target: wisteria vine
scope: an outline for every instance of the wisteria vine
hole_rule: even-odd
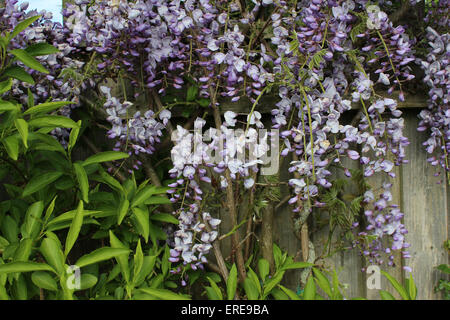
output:
[[[407,231],[401,222],[403,215],[392,199],[390,178],[395,177],[394,168],[406,162],[405,149],[409,143],[404,134],[404,119],[392,92],[397,92],[400,101],[404,101],[410,83],[421,80],[429,87],[429,106],[420,112],[419,131],[429,131],[429,137],[424,144],[432,165],[440,165],[448,176],[450,144],[449,71],[450,49],[448,27],[449,0],[432,1],[425,19],[426,43],[408,32],[408,25],[392,21],[389,14],[399,8],[390,1],[379,1],[376,5],[366,0],[304,0],[300,1],[266,0],[239,1],[181,0],[94,1],[78,0],[64,8],[64,25],[51,22],[49,13],[41,13],[42,17],[12,42],[15,48],[22,48],[31,43],[48,42],[57,47],[61,52],[39,58],[50,74],[42,75],[25,68],[34,77],[35,85],[16,80],[12,95],[26,104],[29,89],[37,101],[71,99],[74,103],[61,111],[63,115],[70,116],[72,108],[80,105],[80,96],[88,89],[97,89],[105,119],[110,125],[107,135],[116,142],[114,150],[124,150],[136,156],[154,154],[167,129],[172,135],[174,146],[171,151],[173,163],[169,193],[180,228],[172,233],[171,262],[183,261],[194,269],[202,266],[218,235],[219,219],[213,218],[205,205],[209,188],[228,190],[236,184],[253,193],[263,161],[259,159],[270,150],[267,141],[270,135],[259,137],[265,118],[257,109],[265,95],[272,92],[279,100],[271,109],[271,128],[279,132],[281,158],[294,159],[289,165],[291,196],[289,200],[297,223],[303,225],[315,208],[327,207],[322,197],[334,185],[332,170],[339,168],[348,178],[352,175],[344,159],[359,162],[365,178],[382,173],[385,181],[380,190],[362,190],[366,230],[361,230],[356,220],[353,225],[355,236],[353,243],[370,262],[382,264],[386,253],[388,264],[393,265],[393,251],[402,251],[404,259],[409,257],[404,236]],[[160,98],[188,88],[192,96],[185,103],[205,107],[214,114],[215,126],[200,116],[194,123],[194,133],[183,127],[171,128],[172,106],[184,104],[179,100],[164,103]],[[18,22],[37,13],[11,0],[1,9],[0,28],[11,31]],[[225,110],[222,117],[219,111],[224,102],[236,103],[241,99],[250,102],[251,111],[245,115]],[[123,85],[122,96],[115,96],[105,79],[112,79],[119,88]],[[64,143],[70,133],[60,130],[54,134]],[[416,79],[415,65],[420,65],[425,74],[424,78]],[[357,109],[351,122],[344,121],[344,115]],[[140,168],[143,162],[136,160],[131,170]],[[243,134],[236,136],[235,129],[243,128]],[[132,94],[126,89],[124,83],[132,85]],[[203,133],[207,134],[211,142],[204,142]],[[382,241],[390,238],[388,246]]]

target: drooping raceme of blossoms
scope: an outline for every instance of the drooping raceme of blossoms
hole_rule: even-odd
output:
[[[365,192],[363,201],[366,209],[364,213],[367,219],[367,225],[366,230],[358,234],[364,240],[354,240],[353,246],[361,248],[363,254],[369,263],[384,264],[384,256],[387,256],[387,264],[394,267],[394,251],[401,251],[403,259],[410,258],[409,251],[403,250],[410,247],[410,244],[405,241],[405,236],[408,232],[406,228],[402,223],[402,219],[404,215],[400,210],[398,205],[390,203],[392,200],[392,194],[390,190],[393,184],[387,183],[383,183],[383,192],[376,198],[372,190]],[[387,247],[382,241],[387,235],[393,239]],[[365,240],[367,235],[376,236],[371,240]],[[404,269],[411,272],[411,268],[405,265]],[[357,227],[357,222],[353,227]]]
[[[166,109],[162,110],[158,115],[159,121],[152,110],[146,111],[142,117],[140,110],[128,118],[128,108],[134,104],[128,101],[119,102],[121,101],[111,95],[111,88],[102,85],[100,89],[106,97],[106,101],[104,105],[105,110],[108,116],[106,120],[110,122],[112,127],[107,133],[109,138],[117,140],[114,150],[119,151],[123,147],[132,149],[128,151],[129,155],[142,153],[147,154],[153,154],[155,150],[154,145],[160,142],[160,138],[163,134],[162,131],[167,124],[171,116],[171,112]],[[135,166],[136,171],[138,169],[137,165],[142,163],[138,162]]]
[[[244,180],[244,187],[248,189],[253,188],[255,181],[251,176],[258,171],[258,164],[263,163],[262,159],[269,149],[267,141],[268,134],[258,138],[258,132],[253,126],[246,131],[233,131],[238,115],[228,110],[225,114],[225,122],[220,131],[214,128],[210,128],[203,133],[206,121],[198,117],[194,124],[194,131],[190,132],[179,125],[172,137],[174,144],[171,154],[174,167],[169,172],[176,181],[168,186],[174,189],[168,190],[172,203],[180,203],[180,209],[173,213],[179,218],[179,230],[174,232],[174,247],[171,251],[171,261],[177,261],[181,256],[185,264],[189,264],[195,268],[206,262],[205,257],[212,247],[211,243],[218,237],[216,229],[221,221],[211,217],[209,213],[201,210],[204,193],[201,188],[202,183],[210,184],[212,180],[211,170],[217,174],[220,182],[220,188],[226,188],[228,183],[224,175],[225,170],[229,170],[232,180],[238,180],[241,176]],[[262,126],[259,112],[247,116],[250,125],[258,127]],[[212,228],[208,229],[206,225]]]
[[[446,173],[450,183],[450,144],[450,40],[450,33],[442,34],[438,34],[433,28],[427,27],[427,36],[428,44],[432,49],[427,56],[425,61],[421,60],[420,62],[425,74],[424,80],[429,89],[428,93],[429,97],[428,103],[428,108],[421,111],[419,115],[420,120],[418,130],[423,131],[428,130],[430,133],[429,138],[423,143],[427,152],[431,155],[427,160],[434,166],[439,166],[443,168]],[[447,179],[444,175],[443,180]]]

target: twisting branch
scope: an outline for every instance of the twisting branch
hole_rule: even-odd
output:
[[[237,214],[233,189],[233,182],[231,178],[230,171],[227,169],[225,172],[225,177],[227,182],[227,186],[226,190],[227,194],[227,201],[229,212],[229,217],[233,227],[237,225]],[[246,277],[245,262],[243,256],[242,250],[238,250],[239,244],[239,232],[234,232],[232,236],[232,243],[233,247],[236,251],[236,263],[239,277],[242,282]],[[210,87],[210,92],[211,102],[216,129],[220,131],[222,125],[220,112],[216,104],[216,95],[213,89]]]

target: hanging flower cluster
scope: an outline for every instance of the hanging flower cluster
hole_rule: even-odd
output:
[[[368,226],[365,231],[358,234],[360,240],[355,240],[353,246],[360,248],[364,256],[368,259],[369,263],[383,264],[383,259],[387,256],[389,266],[394,266],[394,252],[404,249],[409,248],[410,244],[405,241],[405,235],[408,231],[401,221],[404,215],[396,204],[389,204],[392,200],[392,194],[390,190],[392,184],[386,182],[383,186],[383,191],[377,198],[371,190],[365,192],[363,201],[366,205],[366,209],[364,213],[367,219]],[[392,242],[387,247],[381,242],[385,235],[392,238]],[[405,259],[410,258],[409,251],[402,250],[402,257]],[[410,271],[409,267],[405,265],[404,269]],[[373,237],[366,237],[370,235]]]
[[[252,175],[258,171],[258,164],[263,163],[263,159],[269,149],[267,141],[267,131],[263,137],[259,137],[257,131],[254,127],[262,127],[260,112],[255,112],[247,117],[250,127],[247,132],[234,130],[238,115],[229,110],[225,114],[225,121],[220,131],[214,128],[210,128],[203,133],[206,121],[200,118],[195,121],[193,133],[179,126],[172,136],[174,146],[171,151],[174,167],[169,172],[176,181],[168,186],[174,188],[168,191],[173,203],[181,203],[180,209],[173,213],[178,216],[179,223],[179,230],[174,233],[175,248],[171,255],[175,261],[181,253],[184,262],[200,261],[205,262],[203,257],[211,248],[211,242],[217,238],[217,231],[208,231],[206,224],[215,229],[221,220],[212,218],[209,213],[200,211],[204,197],[201,187],[202,183],[211,184],[212,178],[219,179],[219,188],[223,189],[228,186],[228,182],[224,175],[225,170],[229,170],[232,181],[237,181],[244,178],[244,188],[249,189],[256,183]]]
[[[418,128],[419,131],[429,130],[430,136],[424,143],[427,152],[431,155],[427,160],[434,166],[441,166],[449,176],[450,170],[450,96],[449,92],[450,86],[450,33],[442,34],[438,34],[433,28],[427,27],[427,37],[428,43],[432,50],[427,56],[425,61],[420,61],[425,74],[424,80],[429,89],[428,93],[429,97],[429,103],[428,108],[421,111],[419,115],[420,120]]]
[[[130,156],[134,151],[134,154],[144,153],[145,154],[152,154],[155,150],[154,145],[160,142],[160,137],[162,136],[162,132],[171,116],[171,112],[166,109],[159,113],[160,123],[156,118],[155,113],[151,110],[146,111],[142,117],[139,111],[135,112],[131,118],[128,118],[128,110],[132,103],[128,101],[121,102],[116,97],[112,97],[111,92],[111,88],[101,85],[100,89],[107,99],[104,105],[105,110],[108,115],[106,120],[110,122],[112,127],[107,133],[109,138],[113,139],[117,139],[115,150],[119,150],[123,147],[131,147],[133,151],[129,151]]]
[[[366,64],[369,66],[376,66],[374,73],[379,75],[378,82],[384,85],[389,86],[388,93],[392,93],[398,87],[401,91],[399,96],[400,100],[404,101],[404,93],[401,86],[402,82],[411,80],[415,77],[411,72],[410,63],[415,60],[412,51],[413,40],[409,39],[405,32],[405,28],[402,26],[393,27],[392,21],[390,22],[386,13],[380,10],[378,6],[372,5],[367,8],[368,17],[366,22],[367,28],[365,32],[356,36],[359,38],[364,38],[365,42],[364,47],[360,48],[364,52],[370,52],[375,56],[369,59]]]

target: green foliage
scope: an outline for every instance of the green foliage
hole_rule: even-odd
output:
[[[450,300],[450,283],[448,280],[440,278],[437,287],[435,288],[436,292],[442,291],[445,300]],[[446,264],[442,264],[437,267],[437,268],[440,272],[444,274],[448,277],[450,273],[450,265]]]
[[[281,285],[286,270],[307,268],[313,265],[305,262],[294,262],[292,257],[288,256],[287,253],[282,253],[281,249],[274,243],[274,257],[276,262],[276,269],[273,275],[270,274],[269,262],[262,258],[257,261],[255,266],[258,271],[258,275],[249,264],[246,271],[247,275],[243,282],[238,282],[237,270],[235,264],[231,267],[225,287],[226,291],[226,295],[223,294],[223,290],[218,286],[217,282],[208,277],[209,286],[204,286],[207,297],[213,300],[221,300],[225,297],[232,301],[236,296],[240,297],[244,296],[250,300],[285,299],[300,299],[296,293]]]
[[[62,107],[71,102],[49,101],[36,105],[30,93],[27,107],[7,97],[14,78],[24,82],[34,83],[33,78],[22,68],[10,64],[18,58],[23,64],[40,72],[48,72],[34,57],[58,52],[56,48],[44,43],[36,44],[24,49],[7,50],[7,43],[1,41],[2,49],[8,53],[0,71],[0,120],[0,167],[9,169],[6,173],[8,183],[1,183],[6,192],[0,203],[0,299],[134,299],[188,299],[187,295],[172,291],[177,287],[174,283],[178,276],[170,274],[169,248],[163,244],[167,237],[162,227],[179,222],[173,216],[159,209],[159,205],[169,203],[163,196],[168,188],[152,186],[148,181],[138,184],[133,175],[121,183],[106,172],[102,165],[106,162],[118,161],[128,157],[127,153],[111,151],[97,153],[75,163],[72,159],[72,152],[80,139],[82,122],[54,114]],[[71,128],[67,149],[63,147],[49,132],[58,127]],[[39,17],[33,17],[20,23],[9,36],[9,41]],[[86,246],[85,238],[90,240]],[[77,266],[72,271],[71,265]]]
[[[417,288],[411,274],[409,278],[405,280],[405,285],[400,284],[397,280],[386,272],[381,269],[381,272],[388,280],[403,300],[416,300],[417,294]],[[387,291],[381,290],[380,295],[382,300],[396,300],[394,296]]]

